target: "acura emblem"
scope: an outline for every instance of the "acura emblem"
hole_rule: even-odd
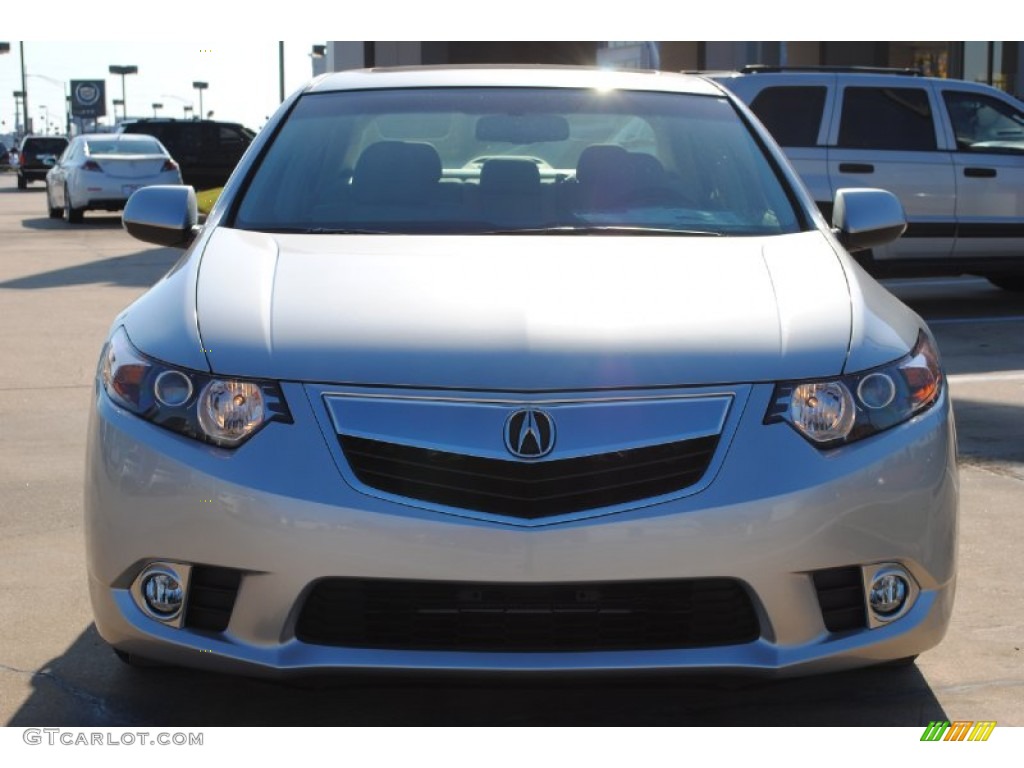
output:
[[[548,454],[554,446],[555,438],[554,424],[550,416],[543,411],[531,409],[515,411],[506,422],[505,431],[505,444],[510,453],[521,458],[539,458]]]

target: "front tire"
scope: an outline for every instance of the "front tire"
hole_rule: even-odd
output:
[[[80,208],[74,208],[71,203],[70,195],[67,187],[65,185],[64,196],[64,214],[69,223],[80,223],[83,221],[84,209]]]
[[[1013,292],[1024,292],[1024,274],[1006,274],[1002,275],[990,275],[986,276],[989,282],[1002,289]]]

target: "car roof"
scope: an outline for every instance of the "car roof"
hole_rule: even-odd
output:
[[[325,92],[341,90],[446,87],[497,87],[600,88],[627,90],[662,91],[718,96],[724,95],[719,87],[700,77],[670,72],[609,70],[592,67],[557,66],[466,65],[381,68],[345,71],[323,75],[310,83],[306,92]]]

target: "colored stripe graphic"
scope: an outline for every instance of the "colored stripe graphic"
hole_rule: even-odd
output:
[[[975,725],[971,733],[968,737],[969,740],[987,741],[997,723],[996,721],[978,721]]]
[[[963,741],[974,724],[974,721],[954,721],[945,736],[944,741]]]
[[[953,721],[951,725],[950,721],[930,721],[920,739],[922,741],[987,741],[997,725],[997,721]]]

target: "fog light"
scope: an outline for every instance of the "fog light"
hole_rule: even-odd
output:
[[[156,568],[150,570],[143,576],[141,590],[146,606],[156,618],[163,620],[170,620],[176,618],[181,611],[184,601],[184,589],[180,578],[171,568]]]
[[[889,572],[878,575],[871,584],[869,595],[869,604],[873,612],[882,619],[894,616],[904,607],[910,590],[907,580],[898,574]]]

